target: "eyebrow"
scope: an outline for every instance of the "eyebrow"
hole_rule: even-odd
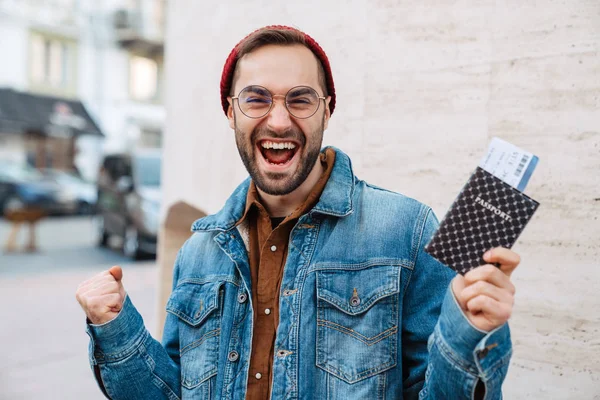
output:
[[[250,92],[267,97],[271,97],[271,93],[266,89],[259,86],[250,86],[248,90]]]
[[[301,87],[295,89],[288,94],[291,96],[299,96],[312,93],[312,89],[311,89],[307,87]]]

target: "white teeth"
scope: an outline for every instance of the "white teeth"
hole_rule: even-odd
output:
[[[277,143],[269,141],[263,141],[261,145],[262,145],[263,148],[268,149],[293,149],[297,146],[293,143],[289,142],[279,142]]]

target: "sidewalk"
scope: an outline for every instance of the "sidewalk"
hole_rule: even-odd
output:
[[[74,296],[78,284],[106,266],[101,265],[96,267],[86,267],[78,271],[65,271],[29,276],[22,278],[11,277],[0,279],[0,290],[3,307],[0,311],[1,330],[0,335],[0,399],[12,400],[21,399],[104,399],[97,387],[88,363],[87,354],[88,337],[85,332],[85,317]],[[152,333],[155,325],[155,303],[157,266],[152,262],[124,265],[124,283],[132,299]]]
[[[0,400],[40,399],[83,400],[104,399],[94,379],[87,360],[88,337],[85,331],[85,317],[75,298],[75,292],[79,283],[115,264],[121,265],[124,270],[124,285],[153,334],[155,326],[155,302],[158,269],[154,261],[130,262],[115,250],[97,248],[93,241],[93,226],[90,219],[85,217],[69,218],[51,218],[41,222],[38,231],[40,252],[31,254],[14,253],[6,254],[0,253],[0,310]],[[5,239],[8,225],[0,219],[0,241]]]

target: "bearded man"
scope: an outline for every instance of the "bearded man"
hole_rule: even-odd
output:
[[[495,247],[482,256],[487,263],[460,277],[423,250],[439,224],[430,208],[408,197],[370,185],[354,176],[349,157],[336,147],[321,148],[323,137],[337,100],[331,69],[325,52],[308,34],[286,26],[271,26],[254,31],[234,48],[225,64],[220,85],[222,106],[236,139],[238,151],[250,177],[236,189],[219,213],[197,220],[192,227],[194,233],[178,252],[162,344],[150,336],[122,283],[123,272],[118,265],[81,284],[76,295],[88,318],[91,364],[104,394],[114,399],[446,399],[499,398],[511,355],[511,341],[507,321],[512,311],[514,288],[509,276],[519,263],[519,256],[511,250]]]

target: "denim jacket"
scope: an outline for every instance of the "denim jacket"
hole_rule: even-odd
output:
[[[349,158],[337,148],[334,169],[317,205],[297,222],[289,237],[289,250],[281,284],[279,323],[275,339],[272,388],[272,399],[472,399],[478,382],[485,387],[486,399],[501,399],[501,386],[507,371],[512,350],[508,324],[487,333],[469,324],[448,287],[454,273],[422,250],[439,224],[430,208],[410,198],[368,184],[354,177]],[[244,399],[249,375],[253,326],[252,289],[247,251],[248,237],[246,225],[235,225],[243,214],[249,179],[235,190],[219,213],[202,218],[193,224],[193,234],[179,251],[174,269],[173,290],[169,300],[162,344],[151,337],[130,298],[126,297],[123,309],[115,319],[102,325],[88,325],[90,363],[105,394],[113,399]]]

